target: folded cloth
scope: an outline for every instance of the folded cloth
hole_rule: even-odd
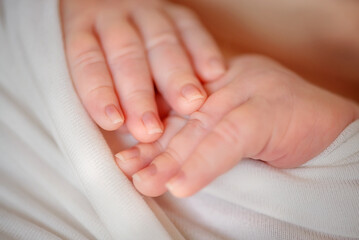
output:
[[[82,106],[71,83],[65,59],[59,17],[58,2],[54,0],[2,0],[0,4],[0,239],[7,239],[353,239],[359,237],[359,136],[359,121],[352,123],[327,150],[300,168],[287,170],[274,169],[259,161],[243,160],[238,165],[195,196],[185,199],[177,199],[167,194],[156,199],[142,197],[116,166],[110,149],[98,128],[91,120]]]
[[[77,97],[68,74],[64,53],[57,1],[43,0],[30,1],[24,0],[0,1],[0,132],[0,172],[1,185],[0,194],[0,233],[5,236],[22,239],[50,239],[54,238],[77,239],[146,239],[150,236],[154,239],[182,238],[172,224],[151,199],[144,199],[136,191],[130,182],[116,167],[113,156],[98,129],[87,115]]]

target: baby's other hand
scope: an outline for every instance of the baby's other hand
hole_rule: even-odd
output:
[[[120,152],[117,156],[118,165],[128,176],[132,178],[135,186],[142,194],[150,196],[157,196],[169,189],[172,194],[179,197],[185,197],[193,194],[230,169],[243,158],[249,158],[261,160],[272,166],[280,168],[293,168],[301,165],[317,155],[330,145],[334,140],[347,125],[359,117],[358,107],[352,102],[312,85],[279,64],[267,58],[259,56],[242,56],[233,61],[227,74],[218,81],[206,85],[210,95],[202,107],[197,111],[193,113],[188,121],[175,117],[170,117],[164,135],[157,142],[150,144],[140,144],[131,149]]]
[[[181,114],[188,114],[198,109],[206,99],[206,94],[198,77],[204,81],[213,81],[223,74],[225,70],[223,60],[219,50],[214,41],[198,20],[195,14],[186,8],[163,1],[157,0],[61,0],[61,12],[66,53],[70,71],[78,94],[89,114],[99,126],[106,130],[117,130],[126,120],[126,125],[135,138],[144,142],[150,142],[156,140],[162,133],[163,127],[159,117],[155,99],[154,81],[159,92],[174,110]]]

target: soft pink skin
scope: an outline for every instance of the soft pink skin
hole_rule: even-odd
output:
[[[70,71],[78,94],[89,114],[100,127],[106,130],[117,130],[125,122],[129,130],[139,141],[150,142],[160,138],[163,127],[159,117],[155,99],[154,84],[171,107],[179,113],[188,114],[198,109],[205,102],[206,94],[200,81],[212,81],[220,77],[225,71],[223,59],[219,50],[213,39],[203,27],[195,15],[186,8],[170,3],[158,0],[61,0],[61,12],[66,53]],[[184,88],[185,93],[193,94],[192,98],[186,98],[182,96],[182,88],[188,85],[194,86],[198,89],[198,93],[188,87]],[[217,69],[212,65],[217,60]],[[149,123],[146,128],[144,121]]]
[[[194,194],[220,175],[229,170],[243,158],[250,158],[262,160],[272,166],[280,168],[292,168],[300,166],[324,150],[340,133],[347,125],[359,117],[358,106],[349,101],[310,84],[272,60],[259,56],[242,56],[233,61],[227,74],[217,81],[206,86],[210,95],[202,107],[191,115],[189,121],[177,116],[169,116],[166,122],[166,130],[163,136],[157,142],[149,144],[142,143],[137,145],[134,151],[138,155],[124,151],[116,156],[129,157],[126,162],[117,158],[117,163],[124,173],[133,178],[134,186],[143,194],[149,196],[159,196],[169,189],[172,194],[178,197],[185,197]]]

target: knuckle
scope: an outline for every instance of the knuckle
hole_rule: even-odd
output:
[[[157,48],[162,47],[174,45],[176,45],[178,44],[178,40],[176,34],[171,30],[168,30],[161,32],[154,36],[149,40],[147,41],[146,45],[147,51],[151,51]]]
[[[190,119],[187,124],[187,125],[193,129],[205,131],[208,129],[204,123],[200,120],[196,119]]]
[[[152,90],[148,89],[136,89],[126,93],[126,96],[124,96],[124,101],[130,105],[135,104],[139,102],[146,102],[146,104],[148,104],[152,101],[149,99],[153,99],[154,101],[154,94]]]
[[[158,152],[163,152],[165,151],[165,147],[167,147],[160,141],[158,140],[153,143],[154,149]]]
[[[129,60],[133,60],[140,59],[144,58],[144,55],[142,47],[140,43],[136,42],[132,42],[125,45],[118,51],[110,57],[109,58],[109,64],[114,67],[119,67]]]
[[[206,130],[210,129],[213,125],[214,123],[210,115],[206,113],[198,111],[196,111],[190,115],[190,119],[188,123],[189,124],[193,126],[195,128],[201,128],[205,130]]]
[[[197,112],[197,113],[191,115],[186,125],[187,126],[190,128],[193,134],[193,135],[198,136],[204,135],[208,133],[213,125],[213,122],[208,115],[201,113]]]
[[[88,46],[90,42],[90,34],[81,32],[82,33],[76,33],[76,31],[74,30],[67,30],[65,37],[65,45],[68,50],[74,51],[78,49],[82,49],[85,47],[83,46]]]
[[[98,99],[101,95],[105,95],[112,94],[114,90],[112,86],[105,85],[101,85],[93,88],[88,91],[85,96],[85,99]]]
[[[221,140],[225,142],[226,143],[231,144],[238,143],[240,139],[241,134],[241,131],[240,131],[237,123],[233,122],[233,120],[226,118],[222,120],[220,124],[219,124],[213,129],[213,133],[217,135],[219,140]]]
[[[181,165],[183,162],[184,164],[185,159],[183,159],[181,155],[173,148],[172,147],[168,147],[164,153],[165,154],[171,159],[172,159],[176,162]]]
[[[100,63],[100,64],[104,63],[104,58],[100,52],[96,49],[91,49],[80,53],[74,57],[73,66],[74,69],[87,67],[91,67],[92,66]]]

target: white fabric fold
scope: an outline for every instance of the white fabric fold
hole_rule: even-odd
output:
[[[84,239],[88,238],[107,239],[148,239],[149,234],[155,239],[181,238],[174,228],[170,228],[170,221],[165,230],[160,221],[168,221],[162,214],[160,220],[140,195],[135,190],[132,185],[116,166],[111,152],[98,129],[89,118],[79,101],[71,83],[65,61],[57,1],[40,0],[32,1],[1,1],[1,40],[0,44],[1,60],[1,153],[1,177],[2,181],[1,207],[7,211],[0,219],[6,223],[9,214],[23,218],[57,236],[69,239]],[[36,235],[30,235],[25,238],[37,239]],[[22,232],[25,228],[19,227],[17,231]],[[7,151],[12,148],[19,148],[15,151]]]

